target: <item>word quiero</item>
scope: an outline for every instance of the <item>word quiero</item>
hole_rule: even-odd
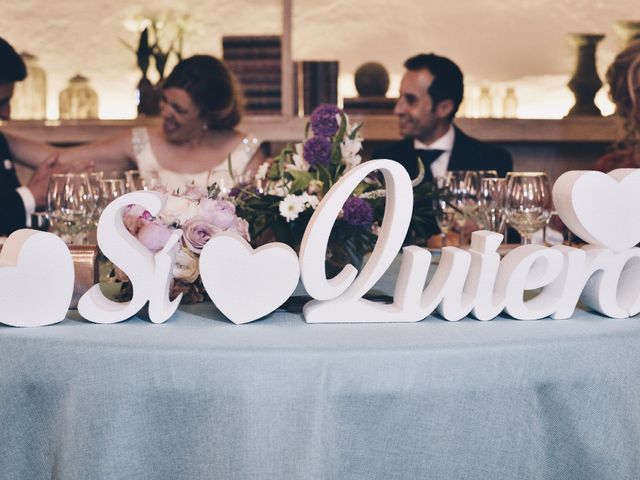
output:
[[[639,204],[640,170],[616,170],[608,176],[598,172],[569,172],[557,180],[553,193],[556,207],[562,219],[574,231],[593,244],[580,249],[565,246],[547,247],[528,245],[515,248],[501,259],[497,252],[503,236],[488,231],[474,232],[469,250],[445,246],[434,276],[425,287],[432,254],[427,250],[416,246],[404,247],[400,271],[395,286],[393,305],[380,304],[362,298],[388,269],[403,243],[411,217],[413,196],[410,178],[402,166],[391,160],[374,160],[360,165],[343,176],[326,195],[312,217],[303,238],[299,260],[290,247],[276,242],[254,250],[238,235],[226,232],[215,236],[205,246],[199,259],[203,284],[216,306],[234,323],[247,323],[270,314],[292,294],[300,277],[308,293],[314,298],[303,307],[307,323],[418,322],[437,310],[445,320],[456,321],[470,315],[480,320],[491,320],[504,311],[515,319],[570,318],[578,301],[609,317],[624,318],[640,313],[640,248],[630,248],[640,240],[640,229],[625,227],[619,205]],[[79,315],[94,323],[115,323],[132,317],[148,302],[151,322],[160,323],[174,315],[181,297],[168,301],[172,267],[182,231],[176,230],[162,250],[154,256],[125,229],[121,212],[128,204],[139,204],[155,216],[163,207],[162,195],[152,192],[134,192],[114,200],[104,211],[98,224],[98,243],[103,253],[127,274],[133,285],[133,298],[128,302],[117,303],[105,297],[97,284],[82,296],[78,305]],[[73,287],[73,265],[67,248],[57,236],[23,229],[10,236],[0,254],[0,287],[1,323],[17,326],[42,326],[62,321],[69,306]],[[375,169],[384,175],[387,193],[384,219],[375,248],[361,272],[348,264],[336,277],[327,280],[324,261],[330,232],[342,206],[357,185]],[[525,291],[540,290],[534,297],[525,301]],[[29,291],[27,299],[15,293]],[[597,197],[598,209],[591,204]]]

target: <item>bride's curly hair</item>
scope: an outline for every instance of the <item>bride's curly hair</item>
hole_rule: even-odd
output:
[[[640,100],[638,96],[640,92],[640,40],[633,42],[618,54],[606,72],[606,78],[610,88],[609,96],[616,106],[616,113],[624,120],[625,138],[618,144],[618,148],[631,149],[637,159],[640,151]]]
[[[236,80],[224,62],[210,55],[196,55],[183,60],[177,64],[163,83],[163,88],[180,88],[189,93],[194,103],[200,110],[200,116],[208,129],[220,129],[231,130],[241,121],[244,99]]]

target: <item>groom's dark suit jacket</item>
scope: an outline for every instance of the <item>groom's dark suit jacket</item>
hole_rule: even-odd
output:
[[[503,148],[488,144],[467,135],[454,125],[455,133],[454,143],[448,166],[448,171],[467,170],[496,170],[499,176],[503,177],[514,168],[511,154]],[[405,138],[373,153],[371,159],[386,158],[395,160],[402,164],[407,170],[412,179],[418,175],[417,156],[413,138]],[[429,167],[425,165],[426,169],[425,181],[432,180]]]
[[[510,153],[503,148],[488,144],[467,135],[454,125],[455,133],[454,142],[449,161],[448,171],[471,170],[496,170],[500,177],[504,177],[506,173],[513,170],[513,162]],[[399,162],[405,167],[412,179],[418,177],[418,165],[417,161],[418,155],[414,146],[414,138],[405,138],[373,153],[371,159],[391,159]],[[434,219],[430,218],[426,222],[430,225],[424,228],[428,234],[436,234],[440,231]],[[425,176],[423,182],[427,182],[433,180],[429,165],[425,165]],[[410,243],[412,233],[410,231],[404,243]]]
[[[25,208],[22,199],[16,190],[20,185],[13,164],[8,144],[4,136],[0,133],[0,235],[7,235],[18,229],[25,227]]]

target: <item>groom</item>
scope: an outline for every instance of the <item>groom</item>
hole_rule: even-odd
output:
[[[0,236],[8,235],[13,232],[30,224],[30,216],[37,207],[44,207],[49,179],[56,170],[57,157],[49,147],[12,136],[6,136],[0,133]],[[24,62],[9,43],[0,37],[0,120],[8,120],[10,116],[10,101],[13,95],[15,83],[26,78],[26,70]],[[21,186],[16,175],[13,161],[22,159],[30,159],[20,162],[33,167],[37,167],[26,186]]]
[[[503,177],[514,168],[511,156],[505,149],[482,142],[465,134],[453,122],[463,97],[463,75],[459,67],[450,59],[434,54],[420,54],[406,60],[404,65],[406,69],[401,81],[400,96],[394,110],[399,120],[399,132],[405,138],[373,153],[372,158],[389,158],[397,161],[405,167],[413,180],[418,176],[418,156],[422,159],[425,169],[424,181],[429,181],[436,177],[444,176],[447,171],[464,170],[496,170],[499,176]]]

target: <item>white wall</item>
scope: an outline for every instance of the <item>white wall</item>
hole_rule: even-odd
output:
[[[598,48],[598,64],[601,77],[619,48],[619,41],[612,29],[613,21],[640,16],[636,0],[471,0],[430,1],[334,0],[294,0],[293,59],[340,59],[342,96],[353,96],[352,74],[359,65],[367,61],[380,61],[391,71],[393,79],[391,95],[395,93],[404,58],[416,53],[432,51],[452,57],[464,69],[469,95],[465,105],[472,114],[480,85],[490,85],[495,95],[497,108],[506,85],[516,85],[521,117],[561,117],[571,105],[572,98],[565,85],[573,69],[575,56],[565,37],[568,32],[604,33],[608,35]],[[123,47],[118,38],[136,43],[136,35],[124,29],[123,22],[138,7],[175,8],[176,2],[165,0],[141,0],[132,8],[129,0],[0,0],[0,34],[18,49],[36,54],[47,72],[49,84],[48,116],[57,118],[57,97],[69,78],[78,72],[88,76],[100,96],[100,115],[104,118],[134,117],[135,113],[134,90],[139,77],[133,54]],[[280,0],[184,0],[179,7],[197,18],[201,28],[187,35],[185,53],[221,54],[220,38],[224,34],[274,34],[281,30]],[[608,114],[611,110],[604,89],[597,98]]]

